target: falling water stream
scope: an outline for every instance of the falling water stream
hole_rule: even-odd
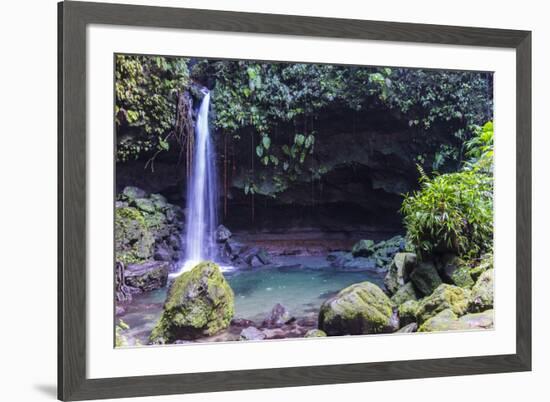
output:
[[[199,109],[196,125],[192,169],[186,196],[187,222],[186,231],[181,238],[184,243],[185,257],[179,273],[190,269],[201,261],[214,258],[214,243],[213,234],[217,224],[216,198],[217,194],[217,183],[215,165],[215,151],[210,137],[209,122],[209,116],[210,93],[204,88],[204,96]]]

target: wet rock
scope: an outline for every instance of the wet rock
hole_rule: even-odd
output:
[[[342,290],[335,296],[329,299],[322,304],[319,315],[319,328],[325,332],[330,336],[335,335],[349,335],[379,333],[387,333],[397,330],[395,317],[390,300],[379,287],[372,283],[368,282],[357,283]]]
[[[156,212],[155,206],[151,200],[147,198],[138,198],[133,201],[133,204],[139,209],[145,212],[152,213]]]
[[[258,329],[252,326],[251,326],[242,330],[240,334],[240,339],[243,340],[262,340],[266,339],[266,334]]]
[[[360,240],[360,241],[356,243],[353,247],[351,252],[354,258],[355,257],[368,257],[373,254],[374,250],[373,246],[375,245],[374,241],[370,240]]]
[[[141,264],[130,264],[125,267],[125,284],[134,292],[143,292],[155,290],[165,286],[166,285],[169,271],[169,263],[158,261],[149,261]]]
[[[123,198],[127,200],[133,200],[146,197],[146,192],[143,190],[137,187],[133,186],[128,186],[123,189],[122,194]]]
[[[398,333],[412,333],[417,332],[418,328],[418,327],[417,323],[413,322],[413,323],[408,324],[396,331]]]
[[[272,309],[268,316],[264,320],[262,324],[263,327],[271,328],[280,327],[291,322],[295,320],[287,309],[281,303],[277,303]]]
[[[155,344],[170,343],[178,339],[194,339],[202,337],[215,335],[229,326],[234,313],[234,297],[233,292],[217,265],[211,262],[202,262],[189,271],[179,275],[171,285],[164,305],[162,314],[151,334],[150,341]]]
[[[384,283],[388,291],[392,294],[396,293],[398,289],[405,285],[409,280],[410,275],[416,266],[416,255],[413,253],[397,253],[394,257],[387,274],[384,279]]]
[[[152,257],[155,240],[142,214],[137,208],[129,207],[124,207],[115,209],[115,240],[116,260],[125,263],[136,262],[142,260],[146,260]]]
[[[118,316],[123,315],[125,312],[125,308],[121,306],[117,305],[116,304],[115,311],[115,315]]]
[[[441,312],[441,311],[449,309],[454,314],[460,316],[466,313],[468,308],[470,293],[468,290],[453,285],[441,284],[430,296],[426,297],[419,302],[417,313],[417,322],[422,323]]]
[[[163,195],[159,194],[151,194],[149,198],[153,204],[155,209],[161,211],[165,210],[168,206],[167,200],[166,199]]]
[[[425,295],[430,295],[438,286],[442,284],[442,281],[439,275],[435,266],[432,262],[427,261],[425,262],[420,262],[410,275],[410,279],[413,283],[416,289],[420,294]]]
[[[231,325],[236,327],[240,327],[242,328],[254,326],[256,324],[252,321],[247,319],[239,318],[235,318],[231,320]]]
[[[169,262],[173,260],[174,250],[165,244],[160,244],[155,247],[155,250],[153,258],[156,260],[161,261],[167,261]]]
[[[230,239],[232,235],[231,231],[226,227],[223,225],[219,225],[215,232],[215,238],[216,242],[221,243],[223,243]]]
[[[418,298],[416,291],[412,282],[409,282],[404,285],[400,287],[396,293],[391,297],[391,301],[397,306],[401,305],[407,301],[412,300],[416,301]]]
[[[327,335],[324,331],[317,329],[311,329],[313,330],[308,330],[304,336],[304,337],[308,338],[321,337],[327,337]]]
[[[473,287],[472,290],[470,306],[470,311],[479,312],[493,308],[494,298],[494,269],[490,269],[481,274],[477,281]]]

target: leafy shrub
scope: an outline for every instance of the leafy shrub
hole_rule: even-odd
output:
[[[465,256],[473,257],[492,249],[493,225],[493,185],[492,176],[484,173],[477,169],[465,169],[459,172],[444,174],[429,178],[419,166],[420,174],[421,189],[413,194],[406,197],[402,205],[401,211],[404,216],[404,223],[406,227],[408,239],[421,254],[452,252]]]

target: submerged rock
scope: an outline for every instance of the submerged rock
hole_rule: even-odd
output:
[[[342,290],[335,296],[327,300],[322,304],[319,315],[319,328],[325,332],[330,336],[335,335],[349,335],[383,333],[387,333],[395,331],[398,327],[390,300],[379,287],[372,283],[368,282],[357,283]]]
[[[435,266],[432,262],[421,262],[413,271],[410,276],[410,278],[414,285],[417,290],[423,295],[430,295],[438,286],[442,284],[442,281],[439,275]]]
[[[392,294],[396,293],[398,289],[405,285],[409,280],[410,275],[416,265],[417,258],[414,253],[397,253],[394,257],[384,281],[384,283],[388,291]]]
[[[263,320],[262,326],[270,328],[280,327],[291,322],[295,320],[295,319],[286,308],[281,303],[277,303],[272,309],[268,316]]]
[[[309,330],[305,333],[304,337],[308,338],[321,337],[327,337],[327,335],[324,331],[317,329],[311,329],[313,330]]]
[[[144,292],[150,291],[164,287],[167,282],[169,270],[169,263],[158,261],[149,261],[141,264],[130,264],[125,267],[125,284],[133,290],[131,291]]]
[[[216,334],[228,327],[234,314],[234,294],[217,265],[208,261],[199,264],[189,271],[182,274],[172,283],[165,302],[162,314],[150,337],[150,343],[169,343],[179,339],[194,339],[206,336],[211,336]]]
[[[473,285],[470,306],[470,310],[474,312],[479,312],[493,308],[494,298],[494,269],[490,269],[481,274],[474,286]]]
[[[441,312],[448,309],[454,314],[459,316],[465,314],[468,308],[470,293],[468,290],[453,285],[441,284],[431,295],[421,300],[418,305],[417,316],[417,322],[422,323]]]
[[[262,340],[266,339],[266,334],[260,330],[255,327],[251,326],[242,330],[240,334],[240,339],[243,340]]]

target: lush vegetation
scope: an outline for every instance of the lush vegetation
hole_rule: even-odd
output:
[[[493,126],[491,121],[482,127],[477,127],[475,136],[466,143],[466,156],[470,158],[461,171],[428,177],[421,167],[419,166],[421,189],[405,198],[402,207],[402,211],[409,241],[421,252],[429,254],[450,252],[469,257],[476,257],[492,249],[493,225],[493,186],[492,169],[493,147]]]
[[[144,56],[116,55],[115,82],[115,118],[117,130],[117,160],[124,161],[136,158],[143,154],[153,154],[158,151],[165,151],[169,149],[168,137],[172,134],[174,129],[178,94],[184,91],[188,86],[189,82],[188,59],[182,58],[169,58],[158,56]]]

